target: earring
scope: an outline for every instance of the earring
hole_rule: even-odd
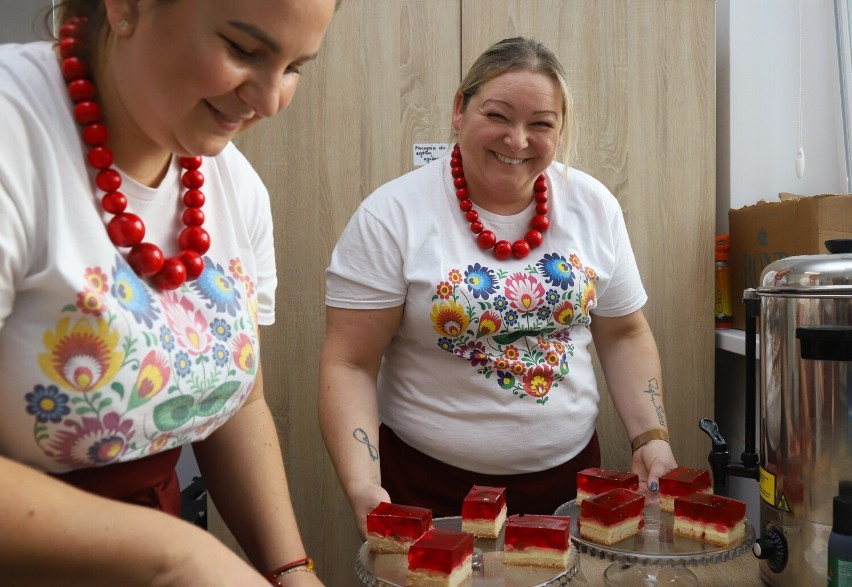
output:
[[[126,31],[127,30],[129,26],[129,22],[124,19],[120,19],[122,20],[117,21],[115,25],[118,30],[122,32]]]

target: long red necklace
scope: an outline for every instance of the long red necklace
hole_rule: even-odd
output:
[[[205,180],[200,170],[201,157],[180,157],[179,162],[184,171],[180,182],[187,190],[182,198],[186,209],[181,217],[185,226],[178,237],[179,253],[173,257],[165,258],[161,249],[152,243],[144,242],[145,224],[138,216],[126,211],[127,199],[119,190],[122,180],[120,174],[112,167],[113,153],[106,145],[109,133],[101,120],[101,108],[95,100],[95,87],[88,75],[88,70],[82,57],[84,18],[75,17],[68,20],[59,30],[59,48],[62,59],[61,72],[66,81],[69,95],[74,104],[74,118],[81,125],[83,142],[89,147],[87,162],[97,171],[96,184],[105,193],[101,200],[102,210],[114,215],[105,227],[111,240],[117,247],[130,247],[127,258],[129,264],[140,277],[149,277],[157,288],[165,290],[176,289],[187,280],[196,279],[204,269],[203,254],[210,248],[210,235],[202,227],[205,217],[202,208],[206,197],[200,190]]]
[[[530,222],[530,229],[523,238],[512,243],[506,240],[498,240],[495,234],[489,230],[485,230],[477,211],[472,209],[473,205],[470,199],[464,174],[461,154],[457,143],[451,152],[450,165],[460,209],[465,215],[466,220],[470,223],[470,229],[477,237],[477,244],[484,250],[492,249],[496,259],[505,260],[513,255],[518,259],[524,258],[534,249],[541,245],[543,238],[542,233],[548,229],[549,223],[547,216],[548,208],[547,203],[548,199],[546,179],[544,174],[540,175],[534,183],[534,197],[536,201],[536,213]]]

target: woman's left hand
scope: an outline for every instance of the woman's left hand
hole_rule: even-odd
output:
[[[648,490],[657,491],[659,486],[659,477],[665,474],[677,466],[669,443],[662,440],[652,440],[642,446],[633,453],[631,470],[639,476],[640,482],[640,490],[644,491]]]
[[[282,587],[321,587],[324,585],[316,574],[308,572],[294,572],[280,576],[277,580]]]

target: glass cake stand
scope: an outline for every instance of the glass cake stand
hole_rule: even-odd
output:
[[[719,546],[705,542],[674,535],[672,530],[674,521],[672,512],[661,512],[659,505],[659,495],[655,492],[641,492],[646,498],[644,513],[645,525],[640,533],[610,546],[598,544],[581,538],[577,524],[579,509],[573,499],[556,509],[555,515],[571,517],[571,537],[579,552],[614,562],[605,570],[604,579],[608,585],[616,586],[641,585],[645,586],[662,585],[691,586],[698,585],[697,576],[688,568],[725,562],[737,557],[750,550],[755,540],[755,529],[746,521],[744,539],[740,542],[730,546]]]
[[[503,531],[496,539],[475,538],[474,543],[473,568],[472,577],[461,584],[465,587],[548,587],[567,584],[573,580],[579,569],[579,557],[576,547],[570,547],[568,568],[561,569],[504,565],[502,559],[503,551]],[[407,564],[407,554],[381,554],[370,552],[365,541],[361,546],[356,556],[355,566],[356,574],[364,585],[380,587],[402,587],[406,586]],[[461,517],[446,517],[433,519],[434,527],[447,530],[461,530]]]

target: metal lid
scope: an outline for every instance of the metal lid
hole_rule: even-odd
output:
[[[818,294],[845,294],[852,293],[852,239],[837,239],[826,241],[826,247],[832,254],[794,256],[781,259],[766,266],[761,275],[761,287],[757,288],[759,293],[797,292]]]

